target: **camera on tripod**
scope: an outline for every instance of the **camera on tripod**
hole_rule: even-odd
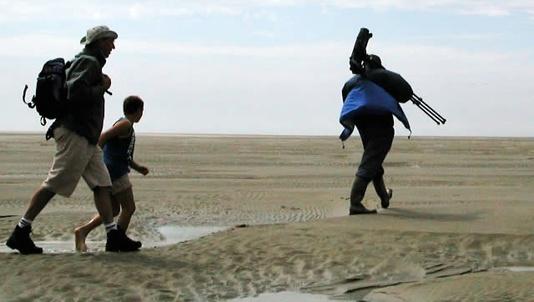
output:
[[[359,32],[351,55],[349,59],[349,67],[353,74],[359,75],[371,81],[380,86],[396,99],[400,103],[411,101],[435,122],[439,125],[445,123],[447,120],[431,107],[420,97],[415,94],[408,82],[403,79],[399,74],[388,70],[383,67],[381,59],[376,55],[368,55],[366,50],[369,39],[374,35],[366,28],[361,28]]]
[[[369,57],[366,50],[369,39],[373,36],[367,28],[361,28],[356,40],[351,57],[349,59],[350,70],[351,70],[353,74],[360,74],[360,75],[365,73],[365,64],[369,61]]]

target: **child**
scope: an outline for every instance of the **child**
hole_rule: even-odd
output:
[[[144,175],[149,174],[149,169],[133,161],[133,157],[135,142],[135,135],[133,124],[139,122],[143,114],[144,104],[141,98],[137,96],[128,96],[123,103],[123,110],[125,117],[120,119],[108,130],[102,133],[98,143],[103,150],[105,163],[112,181],[112,197],[113,217],[120,213],[118,220],[118,228],[125,232],[127,229],[131,218],[135,210],[135,203],[132,189],[132,185],[129,180],[128,174],[131,168]],[[102,218],[97,214],[87,223],[75,229],[75,246],[77,251],[86,252],[87,248],[85,240],[90,231],[94,229],[102,223]],[[141,247],[141,242],[137,242],[138,246]]]

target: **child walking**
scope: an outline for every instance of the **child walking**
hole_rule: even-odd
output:
[[[132,185],[129,179],[128,174],[131,168],[143,175],[147,175],[149,172],[148,168],[137,163],[133,160],[133,156],[135,144],[135,135],[133,124],[139,122],[143,114],[144,108],[144,102],[139,96],[128,96],[123,103],[123,107],[124,117],[120,118],[110,129],[102,133],[99,139],[98,143],[103,149],[104,162],[109,172],[112,183],[112,197],[113,217],[119,215],[117,226],[123,231],[126,232],[132,216],[136,208],[132,189]],[[97,214],[87,223],[75,229],[75,246],[77,251],[84,252],[88,249],[85,242],[87,235],[94,229],[102,223],[102,217]],[[142,246],[141,242],[137,241],[138,248]]]

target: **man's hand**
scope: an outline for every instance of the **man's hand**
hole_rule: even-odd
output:
[[[111,79],[105,74],[103,74],[102,77],[102,86],[106,89],[104,90],[108,90],[110,88],[111,84]]]

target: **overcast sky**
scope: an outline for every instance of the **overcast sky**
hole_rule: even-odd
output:
[[[534,0],[493,1],[445,0],[440,1],[346,0],[277,0],[95,1],[52,1],[0,0],[0,99],[2,103],[0,131],[46,131],[39,123],[37,114],[22,103],[21,96],[24,83],[34,92],[36,76],[45,61],[57,57],[72,58],[81,48],[79,41],[89,27],[105,24],[118,32],[119,38],[104,70],[112,78],[113,97],[106,96],[106,129],[121,115],[122,99],[131,93],[145,98],[145,116],[136,127],[137,132],[338,135],[342,128],[338,122],[341,105],[341,87],[351,74],[348,68],[348,60],[359,28],[367,26],[374,35],[368,46],[368,52],[380,55],[385,67],[401,74],[427,103],[448,119],[446,125],[438,126],[416,107],[408,103],[403,105],[415,135],[462,136],[534,136]],[[396,122],[397,135],[407,135],[408,131]]]

